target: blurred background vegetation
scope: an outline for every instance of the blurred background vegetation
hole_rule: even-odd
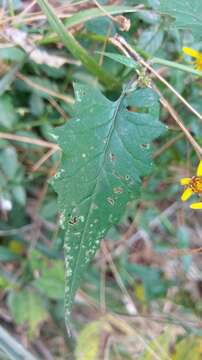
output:
[[[47,21],[36,1],[9,0],[0,2],[0,215],[0,359],[76,359],[80,360],[113,359],[201,359],[202,349],[202,287],[201,258],[197,250],[201,245],[201,211],[195,212],[180,202],[179,178],[195,173],[198,158],[192,147],[168,113],[161,111],[161,119],[168,127],[168,131],[153,144],[154,164],[153,173],[143,181],[141,199],[129,204],[120,223],[109,231],[87,273],[77,295],[73,313],[72,338],[68,338],[64,322],[64,303],[63,231],[59,226],[56,195],[48,182],[49,178],[56,173],[60,159],[51,135],[52,128],[63,124],[71,117],[71,106],[74,100],[72,83],[76,81],[98,86],[110,99],[116,99],[120,91],[119,85],[112,90],[98,82],[96,78],[64,45]],[[121,84],[131,77],[133,70],[102,55],[104,51],[119,53],[106,39],[119,33],[146,58],[156,57],[187,64],[190,59],[183,57],[182,46],[190,46],[199,50],[202,45],[188,30],[180,31],[175,29],[170,18],[159,13],[159,0],[148,0],[142,1],[128,0],[79,1],[50,0],[56,14],[63,20],[69,32],[108,73]],[[200,77],[158,64],[156,68],[195,109],[202,113],[202,83]],[[171,92],[159,83],[159,87],[169,102],[176,110],[195,139],[202,145],[201,122],[181,104]],[[119,14],[124,16],[130,24],[129,29],[121,29]],[[100,9],[99,4],[115,7],[116,11]],[[142,3],[142,11],[137,13],[131,10]]]

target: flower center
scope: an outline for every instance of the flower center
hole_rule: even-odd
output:
[[[189,185],[193,192],[202,194],[202,177],[200,177],[194,176],[194,178],[193,176]]]

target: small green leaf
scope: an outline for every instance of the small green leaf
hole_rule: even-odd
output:
[[[11,97],[7,95],[3,95],[0,99],[0,127],[3,127],[7,129],[11,129],[14,124],[17,120],[17,114],[13,105]]]
[[[104,52],[104,53],[96,51],[98,52],[96,53],[102,54],[107,57],[126,66],[132,68],[136,69],[137,67],[138,69],[138,63],[131,58],[126,57],[126,56],[113,53],[108,52]]]
[[[58,194],[59,211],[61,212],[61,225],[65,232],[64,248],[65,250],[66,282],[65,299],[66,317],[69,317],[75,293],[80,284],[84,271],[98,248],[100,240],[104,237],[107,231],[113,224],[118,222],[129,200],[136,198],[139,193],[141,181],[140,177],[146,175],[151,171],[152,165],[150,147],[149,143],[164,131],[164,126],[158,121],[158,117],[151,115],[148,111],[135,113],[127,110],[132,95],[124,91],[116,102],[112,102],[102,95],[99,90],[88,85],[77,84],[75,87],[76,103],[73,108],[74,118],[63,126],[55,130],[55,135],[62,150],[62,159],[61,166],[53,181],[53,185]],[[149,92],[154,93],[151,89],[142,89],[142,97],[146,100]],[[158,100],[156,96],[156,105],[158,108]]]
[[[161,46],[163,41],[164,33],[161,28],[158,27],[160,26],[154,26],[142,31],[142,32],[139,38],[139,42],[138,43],[140,48],[141,48],[146,52],[151,55],[155,54],[155,53]]]
[[[13,179],[15,176],[19,165],[17,157],[17,155],[15,147],[11,146],[8,146],[0,152],[0,165],[5,175],[8,179]]]
[[[64,266],[62,261],[55,261],[52,267],[50,268],[45,268],[42,272],[42,276],[37,279],[33,282],[33,285],[48,297],[55,300],[62,299],[64,298]]]
[[[23,62],[25,55],[25,53],[21,50],[19,48],[13,47],[3,47],[5,48],[0,48],[0,59],[5,60],[10,60],[16,62]]]
[[[45,106],[44,107],[44,103],[42,99],[38,94],[34,93],[32,93],[29,100],[30,106],[30,110],[32,114],[39,117],[40,116],[43,114]]]
[[[202,38],[202,1],[200,0],[188,0],[184,1],[178,0],[161,0],[160,9],[161,12],[169,15],[175,18],[175,23],[177,28],[182,29],[188,29],[192,31],[194,35],[198,38]]]
[[[110,18],[106,17],[98,17],[100,18],[93,19],[86,22],[85,26],[88,32],[95,33],[98,35],[109,36],[114,36],[116,33],[116,28],[113,22]]]
[[[18,203],[19,204],[23,206],[25,206],[26,202],[26,192],[23,186],[19,185],[14,185],[12,188],[12,193],[14,198]]]
[[[29,289],[22,289],[18,292],[12,292],[9,294],[8,303],[11,313],[17,324],[22,325],[26,322],[28,323],[29,331],[29,335],[32,337],[37,335],[38,331],[38,327],[40,323],[47,319],[47,314],[44,303],[42,299],[38,294],[33,291]]]
[[[4,262],[11,261],[18,259],[18,256],[17,256],[10,251],[7,247],[1,245],[0,248],[0,262]]]
[[[18,72],[22,65],[22,63],[19,63],[10,68],[8,72],[0,79],[0,96],[6,91],[14,80],[15,80],[17,72]]]

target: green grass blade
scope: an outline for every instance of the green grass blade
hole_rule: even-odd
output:
[[[153,64],[157,64],[164,65],[168,67],[172,68],[189,73],[196,75],[200,77],[202,77],[202,71],[197,70],[190,66],[189,66],[172,61],[166,60],[162,58],[155,58],[157,57],[153,58],[149,61]]]
[[[77,41],[72,34],[67,31],[64,25],[58,17],[54,12],[53,8],[50,6],[46,0],[37,0],[38,3],[43,11],[47,17],[50,24],[52,28],[58,35],[60,39],[69,51],[75,58],[79,59],[88,71],[99,79],[102,83],[108,87],[118,86],[117,80],[109,74],[101,67],[97,63],[88,53]]]

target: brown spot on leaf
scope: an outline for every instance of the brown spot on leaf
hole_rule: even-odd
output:
[[[122,187],[118,187],[113,189],[114,193],[122,193],[123,192],[123,188]]]
[[[144,149],[148,149],[149,148],[149,144],[141,144],[140,147]]]
[[[114,161],[116,158],[114,154],[112,153],[110,153],[109,156],[111,161]]]

